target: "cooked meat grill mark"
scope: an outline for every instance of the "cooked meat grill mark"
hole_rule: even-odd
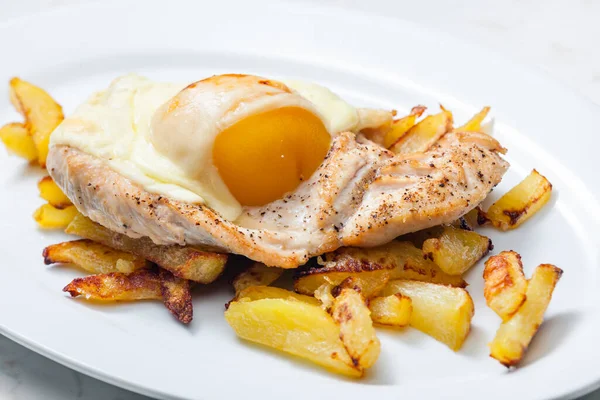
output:
[[[103,160],[67,146],[51,147],[48,164],[53,178],[82,213],[104,226],[132,237],[148,236],[158,244],[184,244],[204,246],[221,251],[240,254],[269,265],[292,268],[305,263],[308,258],[346,246],[368,247],[385,243],[400,235],[455,220],[480,203],[500,180],[509,165],[498,155],[505,150],[492,137],[477,133],[449,133],[426,153],[398,156],[361,137],[344,132],[334,138],[330,151],[316,173],[284,198],[261,207],[246,207],[238,221],[226,221],[208,207],[178,202],[145,191],[107,166]]]

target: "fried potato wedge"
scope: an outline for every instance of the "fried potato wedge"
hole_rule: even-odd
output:
[[[163,246],[154,244],[149,238],[134,239],[122,234],[114,232],[92,221],[83,215],[79,215],[67,226],[66,233],[77,235],[119,250],[131,253],[144,258],[171,272],[176,276],[185,279],[206,284],[214,281],[223,272],[228,255],[201,251],[189,246]]]
[[[324,284],[330,284],[332,288],[340,284],[349,277],[355,278],[354,284],[360,287],[361,292],[366,299],[377,294],[385,285],[390,278],[391,274],[390,267],[373,263],[363,262],[351,257],[341,256],[330,262],[324,266],[298,270],[294,278],[294,290],[299,293],[311,295]]]
[[[410,316],[410,325],[431,336],[456,351],[460,349],[470,331],[472,318],[474,314],[474,305],[471,297],[465,289],[424,282],[403,280],[395,280],[389,282],[382,292],[382,296],[390,296],[398,293],[411,299],[412,303],[412,312]]]
[[[191,284],[189,280],[182,279],[175,276],[170,272],[161,268],[159,271],[160,287],[164,305],[179,321],[185,324],[189,324],[193,318],[193,308],[191,292]]]
[[[274,267],[269,267],[262,263],[256,262],[251,265],[248,269],[240,273],[232,282],[236,293],[241,291],[246,288],[253,286],[268,286],[279,278],[283,273],[283,269]]]
[[[502,323],[490,345],[491,352],[490,356],[494,358],[507,367],[517,365],[523,357],[530,343],[543,321],[544,315],[551,299],[555,287],[563,272],[560,268],[549,264],[542,264],[537,267],[527,286],[526,300],[512,317]]]
[[[252,301],[241,299],[230,303],[228,308],[225,312],[225,319],[239,337],[257,343],[294,355],[310,361],[336,373],[355,378],[361,377],[364,371],[353,362],[340,338],[340,327],[327,312],[323,310],[320,306],[293,299],[268,298]]]
[[[534,169],[525,179],[505,194],[488,209],[484,216],[496,227],[504,231],[516,228],[536,213],[547,203],[551,196],[552,190],[552,184],[543,176]]]
[[[128,253],[110,248],[110,247],[92,241],[88,239],[82,239],[48,246],[43,251],[44,263],[48,265],[57,263],[72,264],[88,272],[95,274],[103,274],[115,272],[130,273],[140,269],[149,267],[150,263],[141,257]]]
[[[480,112],[475,115],[468,121],[463,125],[459,127],[454,129],[455,132],[483,132],[482,124],[485,119],[490,111],[490,107],[486,105]]]
[[[446,273],[452,275],[461,275],[467,271],[489,252],[492,247],[492,241],[487,237],[479,234],[475,232],[449,226],[444,226],[442,234],[437,238],[431,238],[424,241],[422,249],[423,253],[437,265]]]
[[[384,140],[384,147],[389,148],[403,136],[410,129],[415,125],[417,118],[421,116],[425,111],[427,107],[419,105],[420,106],[413,107],[409,115],[405,117],[392,121],[391,129],[386,133]]]
[[[31,162],[38,159],[38,153],[35,144],[25,125],[21,123],[10,123],[0,128],[0,140],[2,141],[9,152],[27,160]]]
[[[418,152],[424,152],[446,133],[452,131],[453,118],[452,113],[447,110],[443,109],[440,113],[428,116],[414,126],[405,134],[398,139],[389,149],[396,154],[408,154]]]
[[[407,326],[410,322],[410,317],[412,313],[412,301],[409,297],[403,296],[400,292],[392,295],[372,298],[369,301],[369,308],[371,312],[371,318],[375,324],[399,327]]]
[[[45,229],[62,229],[68,226],[74,219],[78,215],[80,215],[77,209],[73,205],[60,209],[55,207],[50,204],[44,204],[35,211],[33,215],[34,220],[37,222],[39,227]]]
[[[325,310],[329,310],[333,304],[334,300],[334,297],[332,293],[334,288],[335,288],[332,284],[328,283],[324,283],[314,292],[313,296],[320,301],[321,305]]]
[[[523,272],[523,267],[520,255],[513,251],[504,251],[496,255],[491,257],[486,261],[483,274],[484,282],[484,296],[489,307],[505,321],[509,319],[521,306],[526,299],[526,295],[528,283]]]
[[[343,257],[353,259],[352,263],[360,266],[364,269],[379,269],[383,268],[390,269],[391,275],[390,279],[401,279],[414,280],[437,283],[459,287],[466,287],[467,283],[459,276],[450,275],[441,270],[437,265],[423,255],[422,250],[416,247],[412,242],[406,241],[393,241],[384,245],[372,248],[343,248],[326,257]]]
[[[376,335],[370,315],[371,313],[365,302],[365,300],[359,292],[351,288],[343,288],[335,299],[331,308],[330,312],[334,320],[340,326],[340,338],[352,360],[355,365],[362,369],[370,368],[375,363],[379,356],[381,348],[380,342]]]
[[[41,166],[45,167],[48,149],[50,135],[61,122],[64,118],[62,107],[44,90],[32,84],[17,78],[10,79],[10,97],[12,102],[15,107],[24,117],[26,122],[25,125],[30,133],[38,153],[38,161]]]
[[[287,290],[275,287],[265,286],[250,286],[240,291],[236,296],[234,300],[235,301],[242,299],[250,301],[265,299],[292,299],[314,305],[320,305],[319,300],[313,297],[300,294]]]
[[[83,296],[87,300],[93,300],[103,302],[162,299],[161,286],[159,275],[155,270],[142,269],[129,274],[125,274],[117,272],[113,273],[93,275],[75,279],[62,290],[69,293],[73,297]]]
[[[50,176],[46,176],[38,182],[38,188],[40,196],[50,204],[56,208],[62,209],[73,204],[70,200],[62,191]]]

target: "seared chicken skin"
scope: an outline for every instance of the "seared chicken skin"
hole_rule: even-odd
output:
[[[454,221],[479,204],[500,181],[509,164],[499,156],[505,151],[495,139],[480,133],[449,133],[428,151],[407,156],[396,156],[374,143],[350,133],[336,135],[326,158],[311,178],[283,198],[261,207],[245,207],[242,215],[236,221],[228,221],[206,206],[182,203],[148,192],[108,167],[104,161],[72,147],[62,145],[51,147],[47,165],[52,177],[83,214],[112,230],[134,237],[148,236],[158,244],[197,245],[219,251],[239,254],[271,266],[293,268],[306,263],[309,258],[347,246],[369,247],[383,244],[403,234]]]

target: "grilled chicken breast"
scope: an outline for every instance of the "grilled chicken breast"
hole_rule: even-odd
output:
[[[239,254],[271,266],[293,268],[303,264],[310,258],[346,246],[370,247],[385,243],[400,235],[455,220],[479,204],[500,180],[509,165],[499,155],[505,151],[495,139],[480,133],[448,133],[428,151],[407,156],[396,156],[373,142],[351,133],[343,133],[335,136],[327,157],[311,178],[283,198],[261,207],[245,207],[242,216],[234,221],[228,221],[206,206],[181,203],[146,191],[109,168],[104,161],[72,147],[62,145],[51,147],[48,159],[48,168],[52,177],[83,214],[112,230],[134,237],[148,237],[158,244],[198,245],[220,251]]]

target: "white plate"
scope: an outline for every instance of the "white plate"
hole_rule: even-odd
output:
[[[543,398],[568,397],[591,390],[600,380],[600,346],[596,343],[600,319],[598,270],[600,217],[597,159],[599,111],[569,91],[536,74],[479,49],[402,21],[318,6],[241,0],[230,2],[173,2],[107,3],[64,9],[0,26],[0,82],[16,74],[46,88],[70,112],[75,105],[119,74],[134,71],[156,78],[193,81],[214,73],[243,72],[272,76],[301,77],[323,83],[358,105],[395,107],[402,111],[419,102],[434,107],[439,101],[454,111],[459,122],[486,104],[493,105],[498,139],[511,150],[507,156],[512,166],[494,197],[519,181],[535,166],[553,182],[555,190],[551,206],[513,233],[490,232],[497,250],[514,249],[522,254],[527,274],[540,262],[553,262],[565,270],[543,324],[521,369],[510,372],[488,357],[487,346],[500,322],[485,305],[482,294],[481,264],[468,278],[476,306],[473,329],[463,349],[457,353],[415,330],[381,332],[382,354],[376,366],[362,382],[350,381],[237,339],[223,319],[223,305],[232,295],[227,287],[202,288],[194,299],[195,319],[189,328],[176,323],[158,302],[99,307],[68,298],[60,292],[64,285],[79,273],[71,269],[43,267],[40,251],[45,245],[61,240],[63,235],[37,231],[30,214],[40,204],[34,183],[40,174],[15,158],[0,157],[0,220],[1,228],[0,331],[29,348],[78,370],[122,387],[159,397],[221,399],[252,395],[268,399],[304,399],[308,397],[375,398]],[[19,118],[2,95],[0,121],[5,122]]]

